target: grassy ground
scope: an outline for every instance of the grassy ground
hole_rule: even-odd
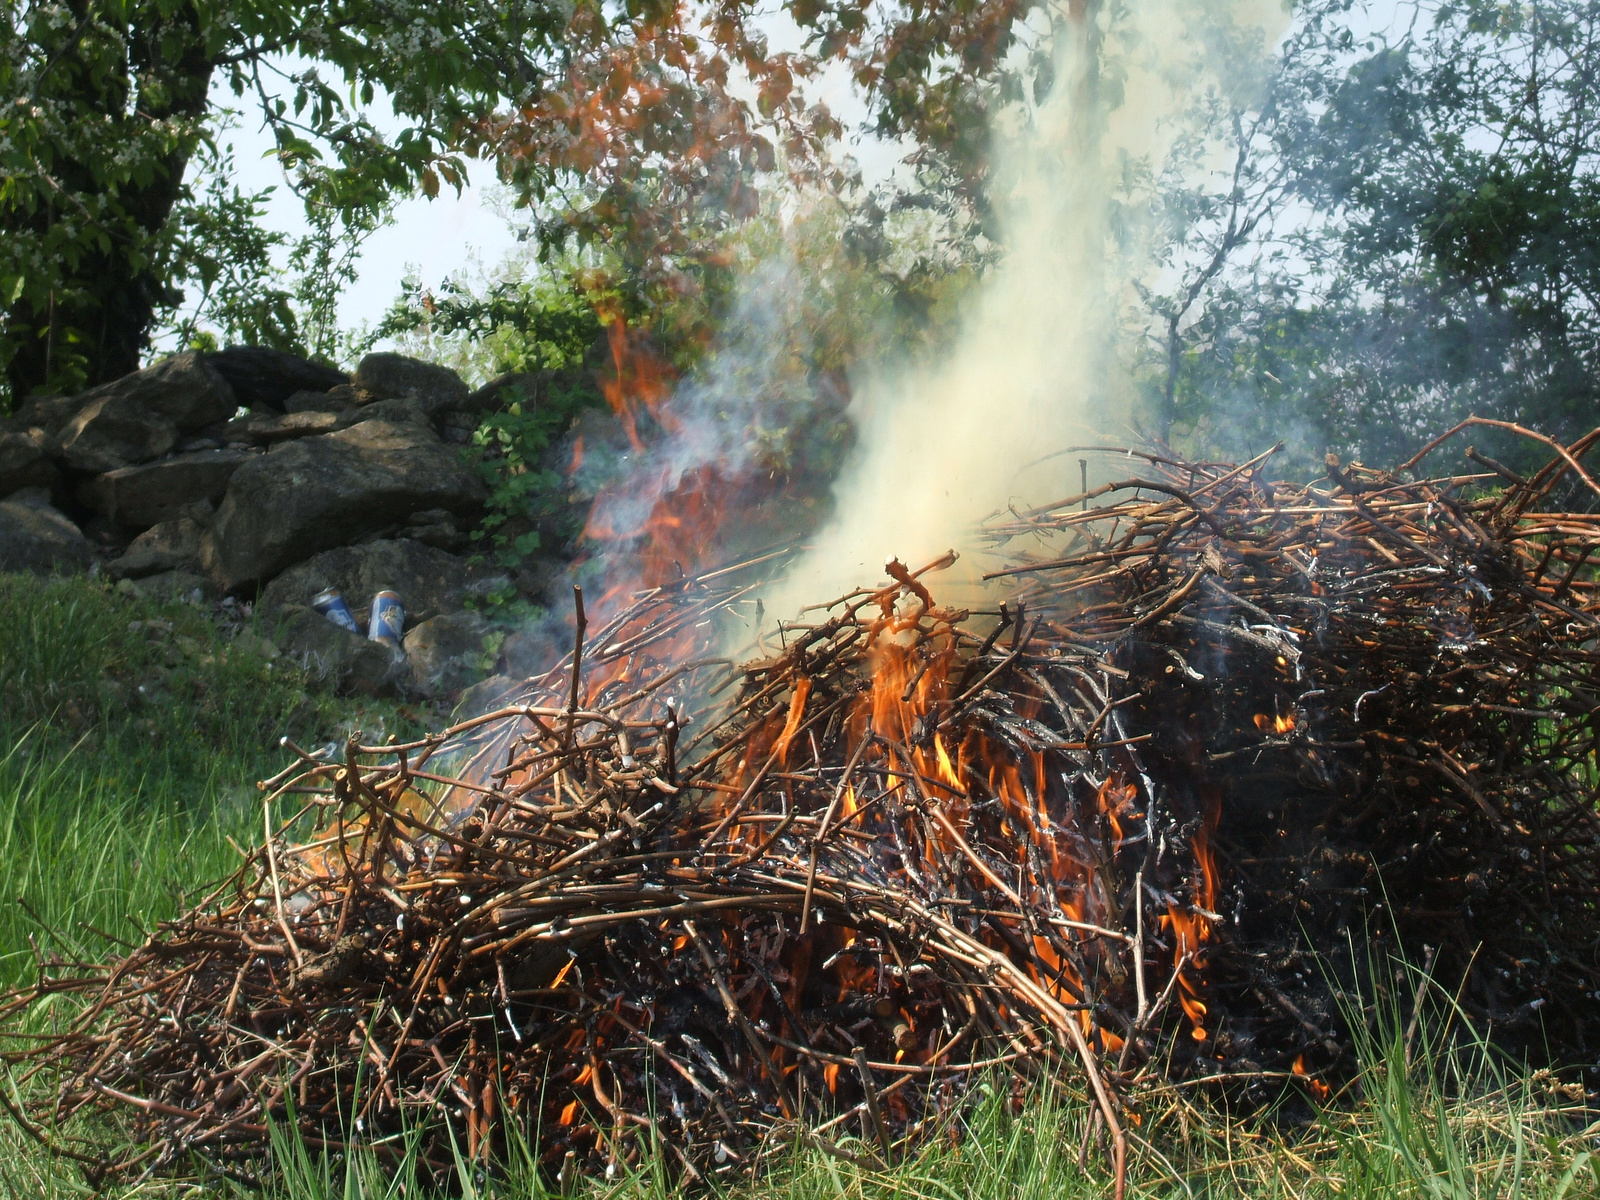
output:
[[[286,732],[305,745],[341,737],[345,729],[406,733],[426,716],[390,703],[355,704],[317,693],[245,623],[231,640],[199,609],[122,597],[92,580],[52,582],[0,574],[0,984],[30,978],[37,950],[99,959],[139,935],[238,862],[230,837],[242,845],[260,836],[254,782],[283,765],[276,739]],[[1230,1121],[1179,1090],[1143,1097],[1128,1194],[1139,1197],[1551,1198],[1600,1196],[1600,1133],[1556,1079],[1504,1064],[1453,1022],[1450,1049],[1423,1030],[1406,1049],[1401,1012],[1379,1012],[1362,1051],[1365,1072],[1345,1099],[1308,1124]],[[1087,1107],[1070,1079],[1017,1094],[1000,1085],[953,1129],[889,1171],[872,1171],[814,1149],[780,1150],[762,1180],[732,1189],[738,1200],[1104,1197],[1111,1183],[1098,1150],[1079,1160]],[[285,1140],[275,1148],[280,1175],[271,1200],[416,1200],[426,1192],[410,1171],[381,1170],[367,1157],[333,1160]],[[0,1123],[0,1194],[50,1200],[91,1194],[75,1169],[51,1161],[7,1123]],[[448,1191],[477,1200],[529,1200],[549,1194],[517,1156],[491,1181],[464,1169]],[[600,1197],[664,1198],[676,1189],[645,1146],[639,1172],[609,1181],[575,1181],[568,1190]],[[110,1193],[159,1199],[234,1194],[232,1185],[146,1181]],[[858,1159],[870,1151],[846,1138]]]
[[[227,873],[238,860],[228,836],[242,842],[258,839],[260,814],[254,782],[272,773],[286,761],[277,739],[286,734],[305,744],[339,737],[352,726],[376,736],[416,728],[418,715],[387,702],[358,706],[307,689],[305,677],[275,651],[246,618],[230,640],[206,612],[183,603],[161,603],[122,596],[93,580],[42,581],[0,574],[0,884],[0,980],[10,984],[32,969],[32,948],[103,953],[109,938],[131,938],[180,906],[183,894]]]

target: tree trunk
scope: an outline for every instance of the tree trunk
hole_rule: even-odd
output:
[[[138,369],[156,311],[177,302],[152,251],[181,194],[191,150],[187,141],[158,164],[146,183],[117,186],[116,198],[125,215],[125,228],[111,230],[110,250],[95,246],[82,256],[45,311],[36,311],[24,301],[12,306],[6,317],[10,328],[26,333],[7,371],[14,400],[42,391],[58,391],[81,370],[83,386],[93,386]],[[206,112],[213,63],[205,50],[197,9],[190,3],[165,16],[139,5],[125,31],[127,70],[110,75],[87,69],[76,47],[67,47],[50,80],[50,97],[82,116],[120,126],[132,137],[155,122],[195,120]],[[5,216],[41,235],[63,216],[71,194],[94,195],[106,190],[92,164],[59,160],[51,173],[62,189],[63,201],[30,217]],[[70,353],[77,369],[64,369]]]

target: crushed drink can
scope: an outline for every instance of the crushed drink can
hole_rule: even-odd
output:
[[[337,625],[353,633],[360,633],[357,622],[347,605],[340,591],[335,587],[329,587],[320,592],[311,599],[313,609]]]
[[[402,644],[404,611],[400,598],[393,590],[381,590],[373,597],[367,637],[371,640],[398,647]]]

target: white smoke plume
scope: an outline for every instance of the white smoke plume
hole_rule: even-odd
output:
[[[802,607],[881,580],[886,558],[898,557],[914,568],[953,548],[963,551],[962,562],[933,586],[939,599],[957,602],[977,583],[984,565],[972,546],[976,524],[997,509],[1048,502],[1078,491],[1077,461],[1061,458],[1039,462],[1053,450],[1122,433],[1127,415],[1115,316],[1133,279],[1155,270],[1155,246],[1139,244],[1140,231],[1114,219],[1121,182],[1142,164],[1156,170],[1206,88],[1217,84],[1201,30],[1215,21],[1264,26],[1260,47],[1267,49],[1267,28],[1283,26],[1282,9],[1261,0],[1209,4],[1204,0],[1124,0],[1089,4],[1087,15],[1050,14],[1055,83],[1039,104],[1009,112],[993,136],[1004,257],[981,284],[954,345],[943,355],[871,374],[858,382],[850,411],[859,428],[858,448],[835,488],[835,516],[794,570],[767,598],[767,612],[788,618]]]

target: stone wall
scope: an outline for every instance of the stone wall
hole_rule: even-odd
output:
[[[368,354],[351,376],[288,354],[259,348],[233,348],[215,353],[187,352],[76,396],[34,398],[0,423],[0,570],[104,572],[123,590],[251,601],[282,649],[344,690],[448,697],[494,667],[489,627],[476,611],[485,597],[522,591],[533,601],[561,566],[559,558],[520,573],[496,572],[465,555],[488,493],[464,450],[484,415],[513,396],[536,403],[550,375],[505,376],[474,392],[450,369],[395,354]],[[405,654],[345,631],[310,609],[310,598],[329,585],[340,589],[363,626],[371,594],[385,587],[399,592],[406,610]]]

